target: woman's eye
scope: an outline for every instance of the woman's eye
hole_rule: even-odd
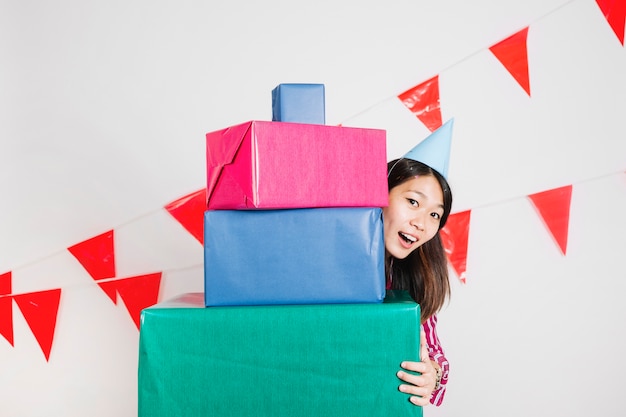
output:
[[[416,200],[409,198],[406,200],[408,201],[410,205],[415,206],[419,206],[419,204]]]
[[[439,220],[441,219],[441,217],[439,213],[432,213],[431,216],[436,219]]]

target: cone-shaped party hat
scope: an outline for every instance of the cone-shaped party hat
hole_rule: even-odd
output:
[[[452,118],[445,123],[404,155],[403,158],[410,159],[421,162],[436,170],[447,179],[449,160],[450,156],[452,129],[454,119]]]

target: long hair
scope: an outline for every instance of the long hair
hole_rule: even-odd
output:
[[[422,323],[439,311],[450,296],[450,288],[447,259],[439,232],[444,227],[451,210],[452,202],[452,192],[446,179],[438,172],[427,165],[417,161],[402,158],[388,162],[388,186],[389,192],[395,187],[417,176],[432,176],[437,180],[443,192],[444,212],[440,221],[439,229],[433,238],[423,244],[404,259],[390,259],[386,265],[386,274],[388,278],[393,277],[391,281],[392,289],[408,291],[412,298],[420,305]]]

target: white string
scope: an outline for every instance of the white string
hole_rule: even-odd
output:
[[[347,117],[341,124],[345,124],[350,120],[355,118],[379,106],[388,101],[399,98],[397,94],[393,96],[389,96],[372,105],[367,108]],[[489,49],[483,47],[456,61],[436,73],[438,75],[442,74],[466,61],[482,52],[486,49]],[[551,15],[559,11],[563,8],[579,0],[571,0],[566,2],[542,15],[524,26],[524,28],[533,25]],[[511,33],[514,34],[520,31],[522,29],[519,29]],[[426,79],[432,78],[431,76]],[[498,43],[496,42],[491,45]],[[506,37],[502,39],[508,38]]]

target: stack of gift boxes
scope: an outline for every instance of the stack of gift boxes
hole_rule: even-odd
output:
[[[395,375],[402,360],[418,360],[420,309],[404,292],[385,291],[383,227],[381,210],[387,203],[386,154],[386,131],[325,125],[323,84],[281,84],[272,91],[272,121],[251,121],[207,134],[207,209],[204,214],[204,293],[185,294],[142,311],[139,356],[139,416],[357,416],[421,415],[421,408],[411,405],[397,389],[400,382]]]

